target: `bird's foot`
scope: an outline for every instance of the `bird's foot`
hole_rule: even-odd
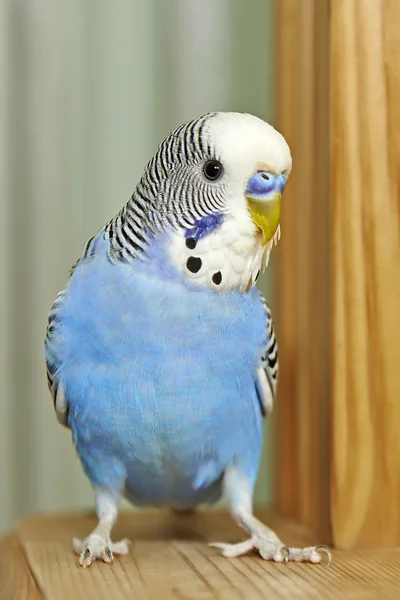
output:
[[[109,537],[106,538],[95,533],[91,533],[83,542],[74,538],[73,541],[73,548],[75,553],[79,555],[79,565],[85,568],[90,566],[96,559],[100,559],[107,563],[113,563],[113,554],[120,555],[125,555],[129,553],[129,547],[130,541],[126,539],[113,543]]]
[[[215,543],[211,543],[210,546],[216,547],[222,550],[223,556],[232,558],[240,556],[254,549],[258,550],[259,553],[263,559],[278,562],[287,562],[289,561],[319,563],[322,559],[322,553],[326,553],[328,566],[331,564],[332,556],[328,547],[323,545],[303,548],[291,548],[283,545],[277,544],[275,536],[267,536],[254,535],[246,541],[235,544]]]

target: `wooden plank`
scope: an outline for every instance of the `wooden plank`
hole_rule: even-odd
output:
[[[27,561],[21,549],[19,539],[14,531],[0,541],[0,596],[1,600],[40,600],[42,596],[33,578]]]
[[[146,510],[122,514],[115,532],[115,538],[129,536],[133,542],[130,555],[116,559],[112,566],[97,562],[85,570],[79,568],[71,547],[71,537],[84,537],[94,525],[95,519],[92,515],[66,515],[25,518],[18,525],[19,537],[32,570],[46,600],[67,600],[74,598],[105,600],[116,599],[208,599],[221,598],[225,600],[281,599],[302,600],[319,599],[334,600],[345,597],[363,598],[367,600],[392,599],[397,597],[400,584],[400,551],[334,552],[333,566],[302,564],[278,564],[264,561],[255,555],[234,559],[226,559],[215,549],[208,547],[206,542],[217,539],[234,541],[243,537],[226,512],[215,511],[178,515],[165,511]],[[312,544],[314,540],[303,528],[264,511],[258,515],[269,523],[288,544]],[[4,573],[5,552],[0,552],[0,573]],[[19,587],[12,599],[28,597],[17,593]],[[13,577],[13,583],[18,586],[19,577]]]
[[[328,0],[280,0],[277,4],[278,11],[277,104],[277,126],[285,136],[292,150],[293,170],[282,204],[282,238],[278,248],[277,287],[277,331],[280,359],[279,393],[275,411],[275,510],[317,531],[321,541],[330,542],[329,517],[329,362],[329,130],[328,105],[329,57],[329,12]]]
[[[133,541],[131,556],[117,559],[112,567],[96,561],[87,571],[77,567],[77,557],[72,553],[71,544],[72,537],[84,538],[94,527],[96,520],[95,515],[33,518],[22,519],[18,531],[31,568],[47,598],[94,597],[101,599],[133,597],[141,598],[213,598],[221,592],[228,598],[241,597],[241,587],[254,598],[253,584],[215,550],[207,546],[207,541],[240,541],[244,534],[236,527],[228,514],[215,511],[176,515],[168,511],[149,510],[138,513],[123,513],[115,529],[114,539],[128,537]],[[293,525],[287,532],[287,542],[294,544],[312,543],[304,529]],[[284,524],[278,519],[272,519],[279,529]],[[261,517],[269,521],[269,513],[263,513]]]
[[[332,141],[331,202],[333,292],[332,297],[333,319],[332,369],[333,373],[332,410],[333,417],[332,460],[332,524],[335,543],[341,548],[397,546],[400,542],[400,437],[398,431],[400,420],[400,334],[400,101],[400,78],[398,66],[400,61],[400,4],[395,0],[336,0],[331,5],[331,71]]]

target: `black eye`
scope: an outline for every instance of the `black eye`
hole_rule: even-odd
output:
[[[209,160],[204,164],[204,168],[203,168],[205,176],[208,180],[213,181],[217,180],[222,174],[223,170],[223,168],[220,162],[212,159],[213,160]]]

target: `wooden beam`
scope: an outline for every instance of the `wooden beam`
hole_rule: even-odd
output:
[[[331,102],[332,112],[331,127],[332,157],[331,170],[332,274],[333,280],[332,313],[332,413],[333,417],[331,497],[333,537],[336,545],[341,548],[400,545],[400,208],[400,36],[399,31],[400,5],[397,0],[335,0],[331,5]]]
[[[400,103],[400,32],[400,3],[394,0],[304,0],[278,0],[278,126],[292,147],[294,168],[283,203],[282,240],[279,249],[277,323],[281,370],[275,434],[275,510],[317,531],[323,542],[331,539],[338,548],[394,547],[400,545]]]

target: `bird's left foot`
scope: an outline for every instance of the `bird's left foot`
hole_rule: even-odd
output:
[[[75,553],[79,555],[79,565],[85,568],[90,566],[97,558],[107,563],[113,563],[113,554],[120,555],[125,555],[129,553],[129,540],[125,539],[121,541],[113,543],[109,538],[107,539],[95,533],[91,533],[83,542],[74,538],[73,541],[73,548]]]
[[[328,566],[331,564],[332,556],[328,547],[324,546],[317,546],[302,548],[292,548],[282,545],[276,544],[275,539],[271,536],[264,536],[254,535],[246,541],[235,544],[215,543],[209,545],[221,549],[223,556],[233,558],[245,554],[254,549],[258,550],[259,553],[263,559],[278,562],[286,562],[290,561],[318,563],[322,561],[322,553],[327,554],[327,562]]]

